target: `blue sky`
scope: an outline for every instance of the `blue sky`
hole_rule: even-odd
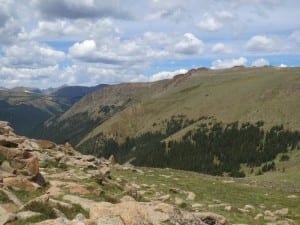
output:
[[[300,10],[300,0],[223,0],[138,0],[30,0],[26,1],[16,0],[0,0],[0,86],[10,87],[21,86],[44,88],[66,85],[96,85],[101,83],[144,82],[168,78],[193,68],[206,67],[213,69],[222,69],[240,65],[249,66],[300,66],[300,20],[298,19]]]

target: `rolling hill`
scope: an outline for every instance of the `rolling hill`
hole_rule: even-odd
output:
[[[48,138],[61,143],[68,141],[77,146],[82,152],[107,157],[112,153],[122,162],[132,159],[135,165],[157,167],[168,167],[202,172],[217,175],[244,176],[244,171],[240,171],[242,163],[252,168],[258,166],[263,170],[272,170],[275,166],[272,161],[280,153],[285,153],[292,149],[299,149],[300,133],[300,68],[275,68],[271,67],[257,68],[236,67],[231,69],[219,70],[210,70],[203,68],[192,70],[185,74],[180,74],[169,80],[165,80],[149,83],[135,83],[114,85],[92,93],[83,98],[57,119],[48,121],[39,133],[44,138]]]
[[[235,121],[250,122],[264,121],[266,126],[281,124],[292,130],[300,130],[300,68],[279,68],[265,67],[263,68],[235,68],[223,70],[210,70],[204,69],[192,70],[185,74],[179,75],[169,80],[165,80],[152,83],[138,83],[114,85],[88,95],[75,104],[56,121],[50,121],[54,125],[63,125],[61,130],[68,126],[68,121],[75,117],[83,114],[87,115],[81,126],[88,120],[95,121],[99,120],[94,129],[87,132],[81,142],[75,143],[80,145],[83,141],[101,133],[113,136],[122,141],[128,136],[135,136],[150,131],[163,129],[163,121],[177,115],[181,115],[194,120],[202,116],[212,117],[223,122],[231,122]]]

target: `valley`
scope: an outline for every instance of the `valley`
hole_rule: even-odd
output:
[[[300,223],[299,178],[299,152],[289,152],[290,161],[280,161],[280,156],[276,159],[278,170],[267,172],[263,175],[244,178],[237,178],[214,176],[167,168],[163,169],[144,167],[135,167],[129,163],[120,165],[112,156],[108,159],[79,154],[70,144],[58,145],[50,141],[30,139],[15,134],[7,122],[0,121],[0,224],[17,225],[28,224],[45,225],[82,224],[129,225],[138,224],[142,221],[147,221],[151,224],[180,225],[191,224],[198,225],[251,224],[255,225],[266,224],[296,224]],[[284,167],[285,171],[280,170]]]

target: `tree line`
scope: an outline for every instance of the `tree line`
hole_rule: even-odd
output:
[[[81,146],[81,152],[91,154],[108,158],[112,153],[116,158],[118,162],[123,163],[130,159],[134,158],[132,163],[137,166],[143,166],[180,169],[200,172],[215,175],[223,175],[226,173],[231,176],[238,177],[244,176],[244,172],[240,170],[240,164],[246,164],[250,167],[260,166],[265,163],[274,160],[279,153],[284,153],[291,149],[296,149],[300,141],[300,132],[287,130],[281,125],[272,126],[269,130],[263,129],[264,123],[260,121],[256,123],[242,123],[236,122],[225,124],[218,122],[214,122],[200,121],[196,129],[188,131],[181,140],[163,141],[170,135],[180,130],[191,122],[186,121],[181,117],[173,117],[167,122],[167,126],[164,132],[148,132],[136,137],[127,137],[125,141],[120,144],[111,138],[107,138],[102,134],[89,140]],[[269,170],[276,167],[271,162],[265,170]]]

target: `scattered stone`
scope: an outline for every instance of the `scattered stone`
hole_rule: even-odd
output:
[[[274,213],[269,210],[265,210],[267,211],[264,211],[264,215],[267,216],[274,217]]]
[[[0,206],[0,225],[3,225],[11,221],[13,221],[17,218],[16,217],[14,214],[7,212],[4,208]]]
[[[252,211],[250,210],[255,210],[255,207],[252,205],[251,205],[248,204],[244,206],[244,209],[247,210]]]
[[[116,161],[114,155],[111,155],[108,160],[110,165],[115,165],[116,163]]]
[[[196,203],[194,204],[192,204],[192,208],[195,209],[203,208],[204,206],[204,204]]]
[[[34,191],[35,191],[41,187],[41,186],[35,183],[28,180],[28,178],[24,177],[8,177],[3,179],[3,183],[4,187],[8,187],[12,188],[16,190]]]
[[[230,205],[226,205],[224,208],[224,210],[229,211],[231,211],[232,210],[232,206]]]
[[[283,209],[279,209],[274,212],[275,216],[276,215],[284,216],[288,214],[289,210],[288,208],[281,208]]]
[[[279,220],[281,221],[277,221],[276,224],[277,225],[290,225],[295,223],[290,223],[289,221],[285,220]]]
[[[187,199],[189,201],[194,201],[196,197],[195,193],[193,192],[188,192]]]
[[[226,184],[233,183],[235,183],[235,181],[233,180],[223,180],[222,182]]]
[[[171,199],[171,197],[168,193],[167,195],[160,196],[158,199],[158,200],[163,201],[167,201]]]
[[[169,191],[173,193],[179,193],[180,191],[180,189],[176,188],[170,188]]]
[[[41,213],[29,211],[23,211],[18,213],[17,212],[16,216],[18,220],[24,220],[37,216],[41,215]]]
[[[209,208],[213,208],[224,207],[228,205],[229,204],[224,203],[220,203],[218,204],[212,204],[208,205]]]
[[[227,220],[226,219],[225,217],[215,213],[209,212],[199,212],[194,214],[196,215],[204,222],[209,225],[210,224],[221,225],[225,225]],[[210,221],[212,223],[207,223]]]
[[[46,140],[37,140],[35,141],[41,149],[52,149],[56,147],[56,144],[50,141]]]
[[[88,189],[83,186],[79,185],[73,185],[69,187],[69,189],[70,193],[74,194],[75,193],[83,195],[85,194],[89,194],[91,192],[87,190]]]
[[[77,204],[81,205],[81,207],[85,210],[89,212],[91,208],[93,208],[96,202],[93,201],[88,199],[83,198],[73,195],[66,195],[63,197],[63,201],[64,200],[71,202],[73,204]]]
[[[122,202],[136,201],[135,200],[133,197],[126,195],[127,196],[123,196],[120,200]]]
[[[288,195],[287,198],[293,199],[298,198],[296,195]]]
[[[184,202],[184,200],[178,197],[175,197],[175,204],[179,206],[183,204]]]
[[[242,213],[249,213],[250,211],[248,209],[242,208],[238,208],[238,211]]]
[[[111,178],[110,175],[111,172],[110,167],[106,166],[105,166],[100,169],[100,173],[102,174],[104,178]]]
[[[262,218],[263,216],[263,214],[262,213],[258,213],[254,218],[254,220],[258,220]]]

